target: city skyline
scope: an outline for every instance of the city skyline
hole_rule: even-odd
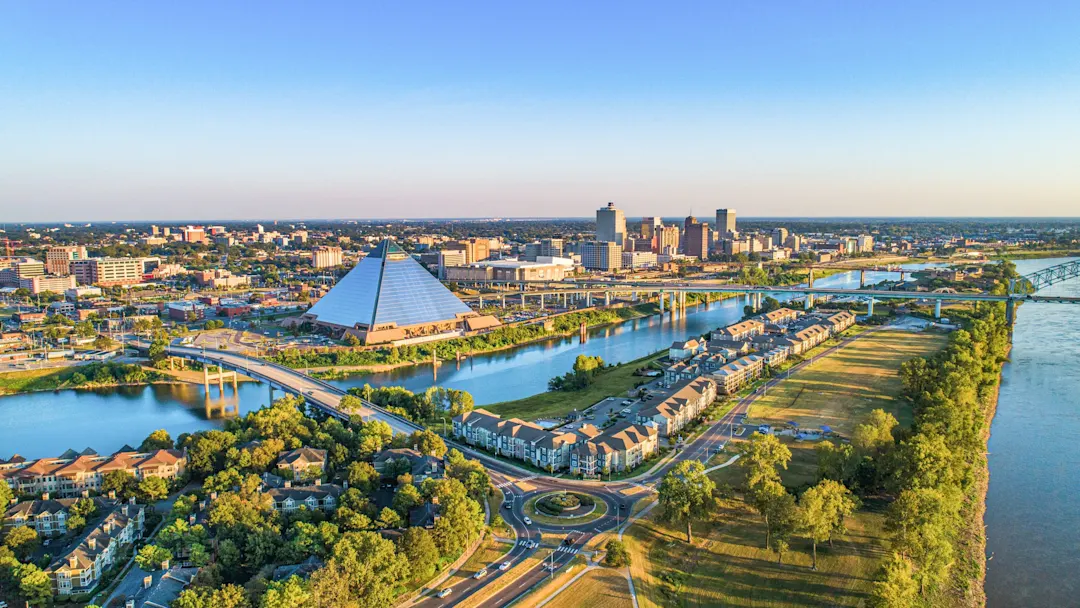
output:
[[[256,22],[242,9],[199,3],[170,6],[7,5],[0,30],[0,75],[10,87],[0,104],[0,203],[6,221],[235,219],[309,216],[327,218],[588,216],[597,205],[614,199],[629,216],[707,214],[730,205],[748,217],[943,216],[1069,216],[1080,199],[1080,179],[1069,162],[1080,155],[1080,97],[1074,29],[1080,7],[1068,4],[1039,8],[1001,3],[845,7],[798,3],[783,7],[682,5],[659,12],[649,4],[441,7],[359,7],[326,3],[321,9],[267,4]]]

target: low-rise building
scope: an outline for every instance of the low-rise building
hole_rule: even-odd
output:
[[[671,396],[656,404],[640,409],[635,419],[638,424],[646,424],[653,423],[662,437],[671,437],[692,421],[698,418],[717,398],[717,383],[709,378],[696,377],[677,389]]]
[[[110,471],[119,470],[126,471],[139,480],[149,477],[159,477],[169,480],[182,475],[186,467],[186,453],[179,450],[157,450],[150,452],[122,451],[110,456],[101,456],[90,450],[80,454],[72,452],[57,458],[12,462],[0,464],[0,480],[7,482],[14,492],[39,495],[47,493],[54,496],[65,497],[81,496],[85,492],[99,492],[105,475]]]
[[[429,478],[437,479],[442,477],[443,473],[442,460],[436,457],[420,453],[419,451],[409,448],[383,450],[374,456],[373,462],[375,470],[385,477],[392,471],[406,471],[412,475],[413,481],[417,483]]]
[[[800,312],[789,308],[781,308],[769,312],[763,313],[756,318],[763,323],[783,326],[798,319]]]
[[[677,361],[687,359],[705,350],[706,344],[700,342],[696,339],[691,338],[690,340],[673,342],[669,350],[669,359]]]
[[[623,422],[608,429],[585,441],[577,443],[570,451],[569,467],[572,473],[590,477],[631,470],[658,452],[658,429],[652,425],[645,425]]]
[[[325,471],[327,459],[327,450],[311,448],[307,446],[284,452],[279,457],[277,464],[277,468],[285,468],[291,470],[296,477],[299,477],[311,470],[313,466],[321,473]]]
[[[61,596],[91,593],[97,586],[102,576],[115,563],[121,548],[132,543],[142,536],[144,524],[144,507],[132,503],[115,506],[99,523],[90,528],[74,543],[58,555],[45,570],[52,581],[54,592]]]
[[[759,334],[763,333],[765,328],[764,323],[756,319],[749,319],[739,323],[733,324],[715,332],[721,334],[719,337],[723,339],[736,340],[745,340]]]
[[[51,499],[47,493],[38,500],[22,501],[11,506],[5,511],[3,524],[5,528],[24,527],[29,527],[35,530],[40,537],[60,536],[67,533],[67,522],[71,507],[79,500],[93,500],[99,510],[104,508],[114,506],[114,502],[99,498],[88,499],[76,498]]]
[[[339,497],[344,493],[344,489],[341,485],[315,483],[314,485],[293,487],[290,482],[285,482],[284,487],[267,489],[266,494],[270,496],[274,510],[284,513],[290,513],[300,509],[331,511],[336,510]]]
[[[738,391],[741,387],[757,378],[761,375],[765,361],[762,357],[755,355],[748,355],[729,363],[712,373],[710,377],[715,380],[720,393],[728,395],[733,394]]]

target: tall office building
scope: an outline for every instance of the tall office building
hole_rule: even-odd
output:
[[[547,238],[540,241],[538,255],[541,257],[563,257],[564,247],[564,240],[560,238]]]
[[[684,236],[687,235],[691,227],[691,226],[695,225],[699,223],[695,217],[691,216],[687,216],[684,221],[683,232]]]
[[[609,241],[588,241],[581,244],[581,250],[582,264],[586,269],[606,271],[617,270],[622,267],[622,257],[623,249],[620,243]]]
[[[596,240],[603,242],[613,242],[622,246],[625,242],[627,234],[625,216],[623,212],[615,207],[613,202],[609,202],[605,208],[598,209],[596,213]]]
[[[736,209],[716,209],[716,222],[715,229],[721,238],[725,238],[736,231]]]
[[[696,222],[688,226],[686,233],[686,239],[684,243],[685,253],[688,256],[692,256],[704,260],[708,258],[710,241],[710,230],[708,225],[703,223],[698,223]]]
[[[662,218],[658,217],[643,217],[641,224],[641,233],[646,240],[651,240],[658,235],[659,231],[662,227]]]
[[[787,240],[789,232],[786,228],[780,227],[776,227],[772,232],[773,243],[777,246],[783,246]]]
[[[62,275],[66,275],[70,273],[70,265],[71,261],[85,259],[87,258],[87,252],[85,246],[56,246],[48,249],[46,253],[46,267],[49,274]]]
[[[469,238],[445,244],[444,250],[461,250],[465,252],[466,264],[471,264],[486,259],[490,258],[490,240],[481,238]]]
[[[658,239],[657,249],[656,253],[670,255],[678,252],[680,241],[680,232],[678,226],[665,226],[661,228]]]

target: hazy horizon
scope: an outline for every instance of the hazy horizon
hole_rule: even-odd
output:
[[[6,3],[0,16],[0,222],[175,221],[190,217],[232,221],[253,218],[587,217],[610,200],[631,216],[710,217],[717,207],[735,207],[743,217],[1066,217],[1080,209],[1080,86],[1079,3],[984,2],[876,4],[795,2],[778,5],[607,3],[358,5],[351,3],[261,3],[257,10],[205,1],[176,5],[61,1],[49,3]]]

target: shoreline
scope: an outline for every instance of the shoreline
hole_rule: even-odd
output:
[[[157,385],[203,385],[201,381],[194,378],[184,378],[176,374],[175,370],[159,370],[148,367],[140,363],[133,363],[155,372],[169,375],[172,377],[140,382],[91,383],[74,386],[63,385],[49,388],[41,388],[23,389],[15,391],[9,391],[0,387],[0,404],[4,398],[27,394],[43,393],[50,392],[90,390],[105,388],[134,387],[143,387]],[[259,382],[258,381],[242,375],[237,375],[237,383]],[[53,370],[57,373],[72,369],[77,370],[85,365],[60,367]],[[0,373],[0,379],[6,374],[14,374],[38,370],[21,370],[17,371]],[[49,374],[41,374],[46,377]]]

